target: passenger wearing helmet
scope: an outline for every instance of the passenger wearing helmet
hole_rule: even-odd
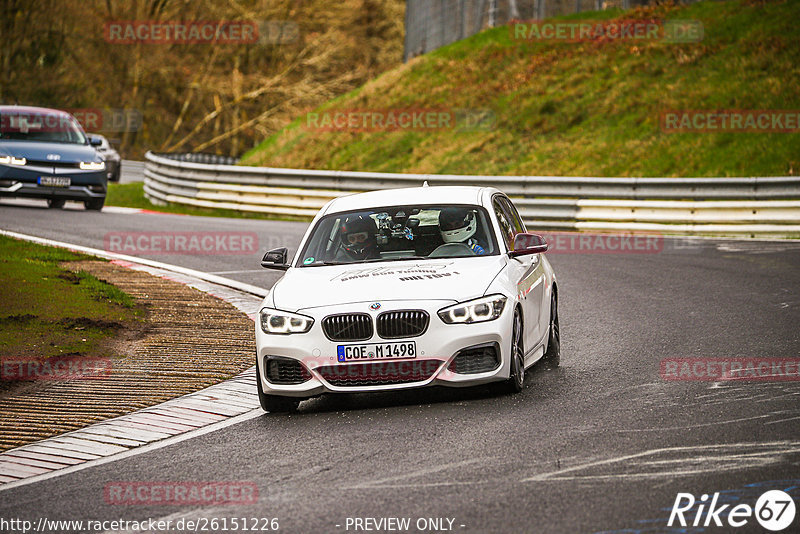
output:
[[[378,230],[375,222],[371,217],[364,215],[357,215],[348,217],[341,223],[340,232],[340,236],[342,243],[342,248],[345,253],[344,258],[352,260],[358,260],[375,259],[380,257],[377,247],[376,234]]]
[[[439,214],[439,223],[441,235],[445,244],[452,243],[462,243],[467,246],[477,255],[485,255],[485,249],[474,236],[477,228],[477,219],[474,210],[457,207],[449,207],[441,210]]]

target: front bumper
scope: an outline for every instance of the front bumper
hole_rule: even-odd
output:
[[[256,324],[256,338],[259,376],[264,392],[270,394],[306,398],[326,393],[361,392],[403,389],[436,385],[455,387],[477,385],[507,379],[509,375],[510,341],[513,314],[506,308],[498,319],[484,323],[449,325],[441,321],[437,314],[438,310],[456,302],[452,301],[395,301],[387,303],[378,311],[369,310],[369,302],[332,307],[306,309],[299,312],[315,319],[310,331],[304,334],[282,335],[269,335],[262,332],[257,317]],[[375,332],[370,340],[354,342],[336,342],[328,339],[322,331],[322,320],[329,315],[347,313],[369,313],[374,324],[378,313],[395,310],[425,310],[431,316],[427,330],[421,336],[398,339],[383,339]],[[341,363],[337,360],[337,346],[382,343],[400,343],[414,340],[417,351],[416,358],[361,362]],[[490,371],[460,373],[455,370],[466,370],[464,366],[450,365],[462,350],[475,347],[479,350],[495,350],[499,361]],[[294,384],[279,384],[269,381],[267,370],[270,359],[295,360],[303,365],[303,382]],[[363,369],[377,363],[390,371],[401,380],[382,383]]]
[[[96,171],[85,171],[77,168],[33,166],[29,165],[17,167],[5,165],[0,165],[0,196],[12,197],[74,200],[78,201],[105,198],[107,190],[106,170]],[[65,177],[70,179],[71,185],[67,187],[40,186],[38,182],[40,177]]]

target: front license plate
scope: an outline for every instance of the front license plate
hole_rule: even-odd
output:
[[[39,185],[49,187],[69,187],[71,184],[71,179],[68,177],[44,176],[40,176],[38,180]]]
[[[416,358],[417,353],[415,342],[404,342],[400,343],[389,343],[375,344],[353,345],[339,345],[337,348],[337,357],[339,362],[366,361],[376,360],[397,359]]]

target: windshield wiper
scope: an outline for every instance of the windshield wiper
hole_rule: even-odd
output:
[[[358,263],[371,263],[380,262],[397,261],[412,260],[429,259],[425,256],[402,256],[404,257],[382,258],[377,258],[365,260]]]
[[[390,258],[377,258],[361,260],[347,261],[342,261],[320,260],[308,265],[303,265],[308,267],[319,266],[356,265],[372,263],[411,260],[418,260],[431,259],[426,256],[402,256],[404,257]]]

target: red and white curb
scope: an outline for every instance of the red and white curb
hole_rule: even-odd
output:
[[[100,422],[79,430],[70,432],[0,453],[0,491],[160,448],[232,425],[262,415],[256,391],[255,366],[234,378],[187,395],[119,417]],[[224,300],[254,319],[258,311],[266,290],[217,276],[162,263],[12,232],[0,230],[0,234],[46,245],[55,246],[106,258],[117,264],[185,284]]]

